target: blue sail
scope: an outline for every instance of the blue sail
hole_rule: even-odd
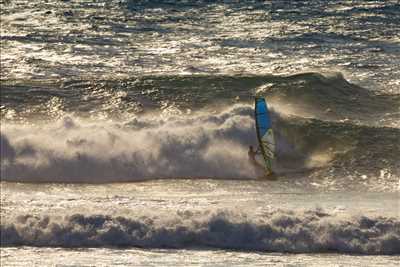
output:
[[[275,150],[275,144],[270,115],[268,109],[267,104],[264,98],[256,97],[255,100],[255,117],[257,136],[259,143],[260,150],[263,157],[265,166],[269,172],[272,172],[272,159],[274,158]]]

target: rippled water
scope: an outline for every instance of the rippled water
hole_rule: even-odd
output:
[[[400,43],[399,34],[400,8],[397,0],[389,1],[313,1],[311,5],[308,1],[284,2],[280,1],[239,3],[233,1],[224,3],[201,1],[188,1],[184,3],[135,1],[50,1],[46,2],[14,1],[3,1],[1,11],[2,79],[34,79],[91,77],[96,78],[127,77],[153,73],[290,73],[312,70],[333,70],[343,72],[351,79],[374,90],[378,89],[390,93],[399,93]]]
[[[17,250],[13,248],[1,249],[2,256],[5,260],[5,266],[23,266],[30,265],[53,266],[93,266],[93,258],[102,259],[101,264],[99,261],[97,266],[188,266],[225,266],[229,265],[240,266],[297,266],[306,267],[310,266],[314,267],[323,266],[398,266],[399,257],[391,256],[356,256],[328,254],[313,255],[301,254],[259,253],[247,253],[221,250],[213,251],[201,250],[197,251],[187,250],[170,250],[110,249],[105,248],[97,249],[80,249],[72,250],[41,248],[31,248],[27,247],[22,249]]]
[[[400,4],[396,0],[378,1],[135,1],[131,0],[93,1],[6,1],[0,1],[1,95],[1,264],[5,266],[90,266],[94,265],[149,266],[398,266],[400,250],[400,197]],[[274,181],[259,180],[247,160],[247,146],[256,143],[252,103],[254,95],[266,97],[271,111],[277,150],[273,164],[276,176]]]

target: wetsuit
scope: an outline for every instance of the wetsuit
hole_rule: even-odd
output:
[[[251,147],[248,152],[248,156],[249,162],[255,169],[256,174],[263,177],[268,176],[271,174],[265,167],[256,160],[256,155],[260,154],[262,153],[258,150],[254,151]]]

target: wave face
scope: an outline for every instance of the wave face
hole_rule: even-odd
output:
[[[23,123],[31,123],[38,120],[43,121],[51,121],[67,115],[96,119],[129,119],[149,113],[156,115],[182,115],[200,110],[219,111],[235,103],[248,103],[253,101],[253,95],[258,94],[267,97],[270,104],[280,113],[327,120],[343,120],[370,125],[379,126],[399,127],[400,115],[399,111],[400,101],[400,95],[377,95],[366,89],[349,82],[339,73],[304,73],[289,76],[267,75],[185,75],[138,76],[128,79],[90,80],[73,80],[11,81],[2,83],[2,103],[1,110],[2,120]]]
[[[20,216],[12,223],[5,223],[1,225],[1,246],[18,246],[22,245],[33,246],[60,247],[103,247],[107,246],[122,247],[163,248],[208,248],[229,249],[249,251],[262,251],[308,253],[336,252],[358,254],[400,254],[400,221],[392,218],[370,218],[366,217],[342,218],[319,211],[308,211],[300,213],[277,211],[267,214],[258,220],[248,221],[246,217],[233,214],[228,212],[222,211],[210,214],[186,212],[176,214],[173,219],[161,222],[149,217],[143,217],[136,219],[119,216],[91,215],[77,214],[60,218],[55,218],[47,216]]]

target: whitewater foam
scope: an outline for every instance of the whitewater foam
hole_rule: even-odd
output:
[[[188,114],[173,114],[153,113],[125,120],[91,120],[71,115],[49,122],[41,122],[26,124],[14,124],[6,122],[1,124],[1,179],[6,181],[51,182],[84,182],[93,183],[135,181],[147,179],[174,178],[252,179],[257,177],[247,158],[248,145],[257,145],[254,127],[253,109],[250,105],[237,104],[218,112],[211,112],[207,110],[198,111]],[[382,184],[383,188],[392,188],[398,174],[398,151],[396,141],[400,133],[398,129],[381,127],[358,126],[347,123],[328,122],[284,115],[271,110],[277,148],[277,152],[273,168],[279,175],[290,177],[290,173],[312,172],[315,168],[322,170],[314,173],[313,177],[320,179],[324,177],[333,180],[340,179],[343,185],[351,181],[345,177],[368,175],[368,183],[372,185]],[[392,174],[377,181],[383,168]],[[356,179],[355,183],[364,184],[366,179]]]
[[[247,145],[255,142],[255,136],[251,109],[244,105],[238,105],[219,114],[201,114],[183,117],[179,116],[138,118],[127,122],[98,121],[94,122],[85,121],[72,117],[65,117],[54,124],[38,125],[2,125],[1,137],[2,145],[2,179],[8,180],[89,182],[139,180],[149,178],[182,177],[206,177],[251,178],[253,170],[248,164],[246,156]]]
[[[128,218],[121,216],[91,215],[78,214],[67,216],[63,218],[55,218],[51,216],[34,216],[28,215],[20,216],[13,221],[2,224],[1,229],[1,245],[6,246],[18,246],[75,247],[105,247],[103,246],[154,248],[210,248],[231,249],[249,251],[264,251],[306,253],[335,252],[361,254],[400,254],[400,223],[397,219],[380,217],[372,218],[363,216],[348,218],[328,214],[318,210],[303,212],[275,211],[256,219],[224,211],[207,213],[180,212],[168,219],[159,219],[150,217]]]

